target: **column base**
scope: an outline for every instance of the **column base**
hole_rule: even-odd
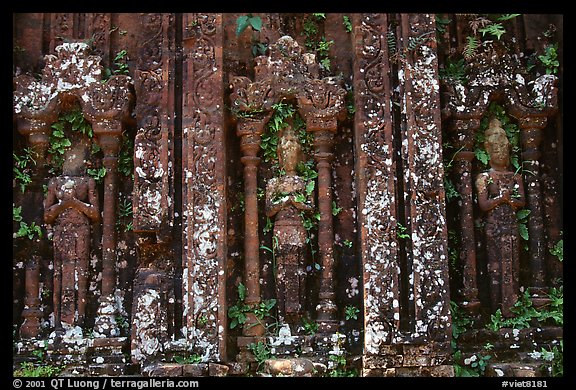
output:
[[[93,332],[95,338],[114,337],[120,337],[120,330],[116,321],[116,317],[118,313],[115,303],[115,300],[113,296],[100,297],[99,306]]]

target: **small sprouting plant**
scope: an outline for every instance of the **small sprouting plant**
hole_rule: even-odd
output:
[[[358,319],[358,315],[360,311],[357,307],[349,305],[348,304],[345,308],[345,319],[348,320],[356,320]]]
[[[133,213],[132,204],[132,203],[129,198],[125,198],[120,202],[119,203],[119,216],[122,217],[131,217]]]
[[[19,228],[17,232],[13,234],[13,237],[16,238],[26,237],[31,240],[37,235],[41,239],[43,235],[40,225],[39,227],[34,221],[30,224],[26,223],[23,219],[21,214],[22,206],[18,207],[13,207],[13,221],[19,222]]]
[[[259,341],[256,343],[252,343],[247,347],[253,354],[255,359],[258,364],[258,370],[260,369],[265,360],[270,359],[272,355],[270,346],[264,341]]]
[[[250,306],[245,303],[246,293],[246,287],[240,282],[237,289],[238,293],[238,302],[234,305],[229,307],[228,312],[228,316],[231,320],[229,326],[231,330],[239,326],[244,325],[247,319],[247,313],[254,313],[258,321],[262,320],[266,317],[271,315],[271,311],[276,303],[275,299],[264,300],[255,306]],[[254,327],[257,323],[249,324]]]
[[[342,244],[348,248],[352,248],[353,244],[353,242],[347,239],[343,241]]]
[[[107,171],[105,167],[100,167],[102,168],[88,168],[87,171],[88,176],[93,177],[97,184],[98,183],[102,183]]]
[[[561,239],[549,250],[551,254],[557,257],[559,261],[563,262],[563,239]]]
[[[467,83],[466,66],[464,58],[462,58],[456,61],[448,61],[445,66],[445,67],[439,70],[439,74],[440,78],[452,84],[457,84],[464,85]]]
[[[31,362],[24,362],[20,364],[20,368],[14,371],[13,374],[14,377],[54,377],[59,375],[62,371],[64,367],[41,364],[43,365],[36,365]]]
[[[406,233],[407,231],[407,227],[406,227],[402,224],[398,222],[397,225],[397,237],[400,239],[409,239],[410,237],[410,235]]]
[[[13,158],[14,164],[13,169],[14,179],[18,182],[21,192],[24,193],[27,187],[32,181],[32,165],[36,164],[35,158],[36,154],[33,150],[29,148],[24,148],[21,155],[17,155],[17,154],[13,152]]]
[[[545,68],[547,74],[555,74],[558,72],[558,68],[560,64],[558,60],[557,54],[558,44],[550,45],[545,47],[544,54],[538,56],[538,58]]]
[[[303,318],[302,321],[302,325],[305,332],[309,335],[314,335],[318,331],[319,325],[314,321],[307,318]]]
[[[134,147],[134,143],[132,139],[126,133],[122,133],[122,143],[119,155],[118,162],[118,172],[129,178],[134,178],[134,165],[133,161]]]
[[[173,360],[175,363],[182,364],[192,364],[201,363],[202,361],[202,357],[195,353],[190,355],[182,356],[179,355],[173,356]]]
[[[335,201],[332,201],[332,214],[333,216],[337,216],[342,210],[342,207],[338,207]]]
[[[345,28],[346,32],[351,33],[352,31],[352,24],[349,16],[347,15],[343,15],[343,24]]]
[[[126,317],[122,315],[118,314],[120,315],[116,315],[115,318],[116,323],[122,331],[126,331],[129,329],[130,325]]]
[[[129,74],[129,68],[127,62],[127,51],[124,49],[118,52],[115,57],[113,61],[114,64],[116,68],[113,73],[123,75]]]
[[[518,223],[519,233],[521,237],[524,241],[528,241],[529,239],[529,233],[527,225],[528,221],[528,216],[530,215],[531,211],[532,210],[526,209],[522,209],[517,211],[516,215]]]

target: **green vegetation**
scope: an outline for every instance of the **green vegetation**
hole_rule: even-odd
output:
[[[54,366],[46,364],[35,365],[34,363],[28,362],[24,362],[20,364],[20,368],[14,371],[13,374],[14,377],[53,377],[57,376],[62,372],[63,368],[58,366]]]
[[[12,235],[16,238],[26,237],[32,241],[36,235],[40,240],[43,236],[41,227],[37,225],[33,221],[30,225],[24,221],[21,214],[22,208],[21,206],[17,207],[13,207],[13,221],[19,222],[19,228],[17,232]]]
[[[14,179],[18,184],[21,191],[23,194],[25,192],[26,188],[32,181],[32,166],[36,164],[35,158],[37,154],[30,148],[25,148],[19,156],[13,152],[13,159],[14,163],[13,170]]]
[[[246,287],[240,282],[237,289],[238,295],[238,299],[236,304],[228,308],[228,316],[231,320],[229,325],[230,329],[234,329],[239,326],[243,326],[246,322],[248,313],[252,313],[256,316],[258,323],[249,324],[250,327],[260,324],[268,331],[269,326],[262,321],[268,317],[272,317],[271,311],[277,303],[275,299],[264,300],[257,305],[252,306],[245,304],[246,292]],[[272,326],[278,326],[275,322]]]

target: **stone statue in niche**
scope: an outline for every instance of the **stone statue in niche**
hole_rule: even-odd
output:
[[[274,177],[268,183],[266,189],[266,215],[270,218],[274,217],[273,244],[275,248],[276,270],[276,285],[279,322],[295,326],[304,313],[306,263],[306,243],[307,233],[303,223],[302,212],[308,212],[314,209],[314,200],[306,191],[306,184],[303,178],[297,175],[296,166],[304,159],[300,143],[291,125],[280,131],[277,151],[280,168],[284,172],[284,176]]]
[[[47,224],[53,225],[54,263],[54,282],[53,287],[54,321],[56,333],[61,332],[67,327],[80,326],[84,325],[88,285],[88,278],[91,235],[91,224],[98,222],[100,218],[99,204],[95,180],[86,174],[86,161],[89,153],[88,144],[79,134],[72,132],[72,146],[65,152],[62,175],[49,180],[47,195],[44,204],[44,219]]]
[[[476,181],[479,207],[485,213],[485,233],[489,280],[490,299],[494,310],[500,307],[503,317],[509,317],[513,315],[511,309],[518,299],[519,289],[519,273],[520,239],[516,211],[525,205],[525,193],[521,175],[513,172],[509,169],[509,157],[510,146],[507,136],[498,119],[492,118],[488,128],[485,133],[485,148],[490,157],[490,169],[478,175]]]

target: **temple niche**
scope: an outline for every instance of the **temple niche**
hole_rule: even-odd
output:
[[[478,14],[106,13],[14,14],[13,121],[13,350],[15,376],[29,376],[31,369],[59,376],[242,377],[299,376],[308,377],[361,376],[384,377],[443,376],[559,376],[563,351],[562,152],[562,16],[554,15]]]

